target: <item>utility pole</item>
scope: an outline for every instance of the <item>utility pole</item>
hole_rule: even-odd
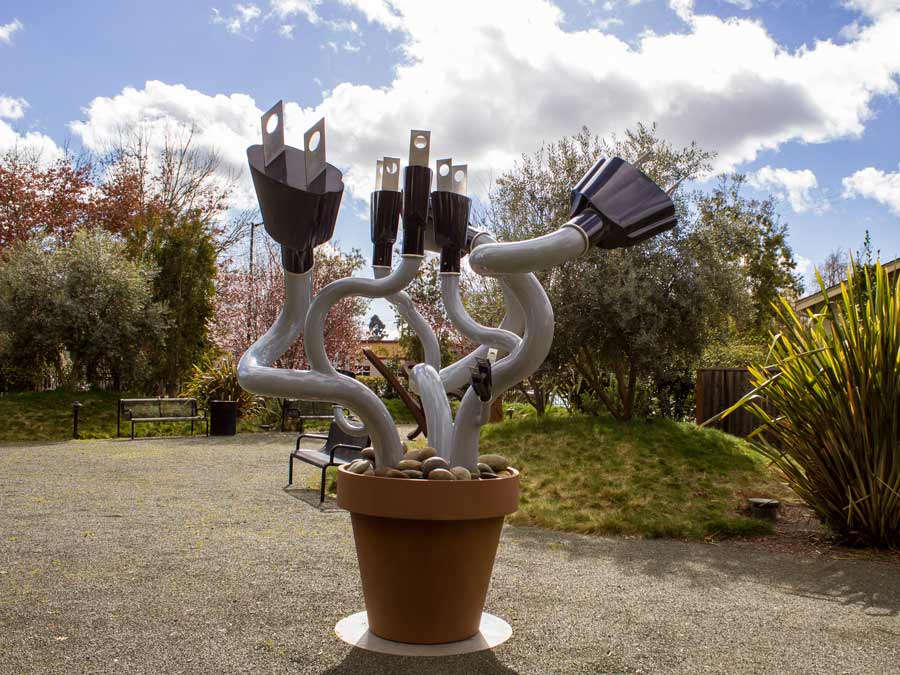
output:
[[[249,275],[248,282],[250,285],[247,302],[247,334],[248,344],[252,342],[256,337],[253,333],[254,318],[253,307],[253,299],[255,288],[255,280],[253,275],[254,257],[255,229],[264,223],[254,223],[250,222],[250,231],[251,235],[250,239],[249,260]]]

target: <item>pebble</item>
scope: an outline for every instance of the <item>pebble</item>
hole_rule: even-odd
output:
[[[431,471],[438,469],[444,469],[449,470],[450,466],[446,460],[440,457],[432,457],[425,460],[422,464],[421,470],[427,477]]]
[[[374,475],[380,477],[386,477],[387,473],[390,469],[382,467],[379,467],[374,469]]]
[[[374,474],[374,469],[372,463],[366,460],[356,460],[350,465],[349,470],[350,471],[357,474],[366,474],[370,472]]]
[[[376,458],[375,451],[373,447],[368,447],[361,450],[361,454],[364,459],[374,462]]]
[[[393,478],[408,479],[407,475],[403,472],[396,469],[388,469],[385,475],[389,478]]]
[[[422,462],[437,455],[436,449],[429,447],[424,447],[426,448],[409,450],[404,455],[403,459],[413,460]]]
[[[513,475],[510,471],[507,470],[497,471],[497,477],[509,477]]]
[[[420,479],[424,478],[424,474],[421,471],[412,469],[408,469],[402,471],[407,478],[414,479]]]
[[[450,470],[456,480],[471,480],[471,475],[469,470],[464,467],[460,466],[456,466],[451,469]]]
[[[489,472],[490,473],[494,473],[493,469],[488,465],[484,463],[480,462],[479,462],[477,466],[479,473]]]
[[[396,468],[401,471],[408,470],[413,470],[422,471],[422,462],[417,460],[409,459],[403,459],[398,463]]]
[[[452,481],[455,480],[454,474],[447,469],[443,468],[433,468],[427,475],[428,480],[448,480]]]
[[[488,465],[495,473],[506,469],[509,465],[508,460],[503,456],[496,454],[486,454],[479,456],[478,460],[480,464],[482,463]]]
[[[496,479],[498,478],[497,474],[495,474],[491,472],[483,472],[479,475],[481,479]]]

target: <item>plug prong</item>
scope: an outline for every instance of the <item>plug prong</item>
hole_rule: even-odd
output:
[[[464,165],[456,165],[451,167],[452,187],[452,191],[465,196],[467,193],[467,165],[463,164]]]
[[[279,100],[275,105],[262,115],[261,121],[264,161],[266,168],[285,151],[283,101]]]
[[[409,161],[409,166],[428,166],[430,153],[430,140],[431,132],[426,130],[412,130],[410,134]]]
[[[400,158],[388,157],[384,157],[383,161],[382,184],[382,189],[394,191],[399,191]]]
[[[325,123],[324,116],[304,133],[304,158],[307,188],[325,172],[326,166]]]
[[[382,190],[383,177],[384,161],[380,159],[376,161],[375,190]]]
[[[452,159],[448,158],[446,159],[437,160],[436,165],[436,172],[437,176],[436,181],[436,191],[452,191],[453,184],[452,181]]]

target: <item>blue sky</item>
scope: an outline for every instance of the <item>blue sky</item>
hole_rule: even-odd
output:
[[[658,122],[661,133],[679,144],[693,140],[719,153],[716,170],[738,170],[750,176],[750,195],[777,194],[795,252],[804,265],[821,261],[834,247],[857,248],[867,228],[885,260],[900,255],[900,107],[898,100],[900,0],[542,0],[430,2],[423,0],[258,0],[254,2],[34,2],[3,0],[0,13],[0,150],[15,143],[41,145],[49,157],[65,144],[99,151],[123,126],[141,123],[160,136],[175,125],[194,124],[199,142],[220,152],[227,165],[242,171],[246,144],[257,142],[259,115],[279,98],[286,101],[288,141],[298,145],[303,130],[324,114],[327,120],[329,158],[344,170],[348,188],[336,237],[341,244],[369,251],[366,203],[376,157],[406,154],[409,128],[432,129],[434,158],[447,155],[470,166],[470,190],[482,196],[493,178],[521,154],[587,125],[600,134],[619,132],[637,122]],[[241,175],[235,206],[253,205],[250,183]]]

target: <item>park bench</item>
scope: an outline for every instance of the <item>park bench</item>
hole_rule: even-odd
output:
[[[149,398],[147,399],[119,399],[117,413],[117,436],[120,436],[121,420],[130,421],[131,425],[131,439],[134,439],[134,423],[149,422],[191,421],[191,435],[194,435],[194,422],[206,422],[206,434],[209,435],[208,419],[204,411],[198,409],[197,400],[193,398]]]
[[[317,420],[332,419],[334,415],[332,403],[319,401],[308,401],[285,399],[282,404],[282,410],[281,431],[285,433],[287,419],[295,419],[299,420],[299,432],[304,432],[303,420]]]
[[[337,466],[362,457],[361,450],[370,445],[369,437],[354,437],[342,431],[333,421],[329,428],[328,434],[302,433],[298,436],[295,446],[289,457],[289,470],[288,485],[292,485],[293,473],[293,460],[297,459],[321,469],[320,494],[320,503],[324,502],[327,469],[332,466]],[[324,444],[318,449],[300,449],[300,442],[306,438],[323,440]]]

